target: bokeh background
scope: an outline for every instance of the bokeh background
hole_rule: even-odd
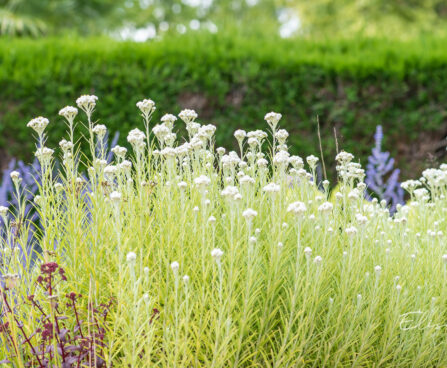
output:
[[[57,114],[61,107],[72,104],[80,94],[96,94],[99,98],[96,119],[107,125],[112,134],[119,132],[119,143],[125,145],[127,132],[141,124],[135,103],[142,98],[152,98],[157,104],[154,123],[166,112],[177,114],[184,107],[198,111],[200,122],[217,124],[217,144],[236,149],[233,131],[239,127],[247,130],[266,128],[262,117],[271,110],[283,113],[281,126],[290,132],[289,145],[293,153],[303,156],[319,153],[317,117],[320,123],[322,147],[330,177],[334,172],[333,158],[337,148],[351,151],[365,166],[375,144],[374,135],[379,124],[383,127],[382,149],[395,158],[394,168],[399,168],[399,180],[418,177],[421,171],[442,161],[445,155],[447,128],[447,4],[444,0],[58,0],[0,0],[0,168],[6,168],[15,157],[31,163],[34,144],[26,124],[33,117],[43,115],[50,119],[48,146],[56,147],[65,130],[62,120]]]

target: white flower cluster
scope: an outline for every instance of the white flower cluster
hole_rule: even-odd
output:
[[[155,102],[150,99],[144,99],[144,100],[137,102],[136,106],[139,108],[142,113],[144,117],[148,118],[155,110],[156,109],[155,104]]]
[[[82,110],[90,117],[91,113],[92,113],[96,106],[96,102],[98,99],[98,97],[94,95],[81,95],[76,101],[77,106]]]
[[[38,117],[33,119],[27,124],[27,127],[31,128],[36,131],[39,136],[41,136],[48,125],[49,124],[49,120],[46,118],[42,117]]]
[[[78,113],[78,109],[76,107],[70,106],[66,106],[59,111],[59,115],[65,118],[69,123],[73,123],[74,120]]]

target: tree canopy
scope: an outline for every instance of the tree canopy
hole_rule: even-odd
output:
[[[119,33],[122,29],[149,29],[154,36],[170,32],[184,33],[188,30],[208,29],[213,32],[224,29],[236,29],[240,32],[253,33],[258,32],[278,34],[281,27],[289,27],[290,31],[283,34],[317,37],[359,34],[367,36],[393,36],[403,38],[427,33],[432,34],[445,34],[447,29],[447,2],[442,0],[255,0],[0,0],[0,34],[16,36],[38,36],[71,32],[79,34]]]

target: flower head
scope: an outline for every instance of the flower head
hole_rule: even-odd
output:
[[[210,185],[211,181],[207,176],[203,175],[200,176],[194,179],[194,184],[202,191],[204,191],[206,187]]]
[[[258,214],[257,211],[254,210],[250,208],[249,208],[245,210],[242,215],[248,221],[246,222],[251,222],[257,215]]]
[[[179,114],[180,119],[181,119],[187,124],[192,122],[196,119],[198,115],[197,114],[194,110],[188,109],[183,109]]]
[[[110,194],[110,197],[111,201],[115,203],[119,203],[121,201],[122,195],[120,192],[114,191]]]
[[[276,193],[280,191],[280,185],[276,184],[272,182],[268,184],[262,188],[262,191],[268,193]]]
[[[144,100],[137,102],[136,105],[141,111],[146,118],[155,111],[156,107],[155,106],[155,102],[150,99],[144,99]]]
[[[282,116],[280,113],[270,112],[265,115],[264,119],[268,124],[271,128],[273,130],[275,130],[277,125],[278,125],[279,120],[283,117]]]
[[[93,133],[97,135],[99,140],[102,140],[104,137],[107,131],[106,125],[98,124],[92,130]]]
[[[220,248],[216,248],[211,251],[211,255],[215,260],[218,263],[220,263],[220,261],[224,253]]]
[[[81,95],[76,101],[77,106],[82,110],[89,116],[90,116],[94,109],[96,105],[96,101],[98,100],[98,97],[94,95]]]
[[[136,258],[136,254],[133,252],[129,252],[126,257],[126,260],[128,264],[133,265],[135,264]]]
[[[14,183],[18,183],[20,180],[20,173],[17,171],[12,171],[10,174],[10,176],[12,180]]]
[[[318,209],[319,212],[326,213],[331,212],[333,209],[333,207],[332,203],[328,202],[325,202],[319,206]]]
[[[120,158],[124,158],[127,152],[127,148],[116,145],[111,149],[112,153],[114,153],[115,156]]]
[[[287,209],[287,212],[291,213],[297,216],[305,213],[307,209],[304,203],[299,201],[297,201],[290,204]]]
[[[78,113],[78,109],[76,107],[70,106],[66,106],[59,111],[59,115],[65,118],[69,123],[73,123],[74,118],[76,117]]]
[[[49,121],[47,118],[41,117],[37,117],[28,122],[27,127],[31,128],[37,132],[39,136],[42,135],[45,129],[49,123]]]
[[[170,266],[172,270],[174,273],[175,274],[176,274],[179,268],[179,263],[177,261],[173,261],[175,262],[172,262]]]

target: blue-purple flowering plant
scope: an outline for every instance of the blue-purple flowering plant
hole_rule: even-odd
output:
[[[394,167],[395,160],[391,157],[389,152],[382,152],[383,131],[381,125],[378,125],[374,137],[375,141],[375,145],[372,150],[371,154],[368,158],[368,162],[366,166],[366,175],[365,182],[367,185],[372,197],[376,196],[381,200],[385,200],[390,207],[390,212],[394,214],[397,204],[404,204],[404,192],[400,185],[399,178],[400,170]]]

